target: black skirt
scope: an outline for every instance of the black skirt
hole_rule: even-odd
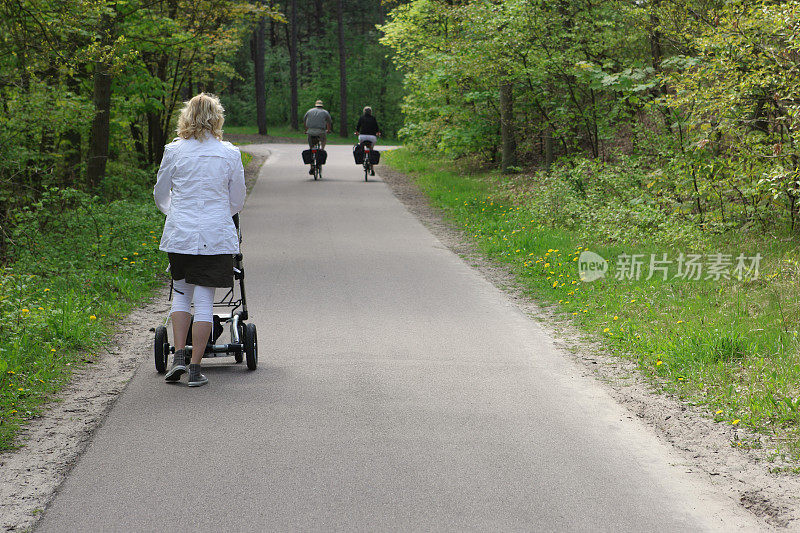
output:
[[[228,288],[233,287],[233,254],[207,255],[192,255],[173,253],[168,253],[171,275],[172,279],[177,280],[185,279],[187,283],[208,287]]]

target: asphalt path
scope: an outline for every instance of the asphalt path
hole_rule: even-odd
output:
[[[196,389],[166,384],[149,359],[144,361],[38,525],[37,531],[432,531],[700,531],[753,531],[762,527],[727,496],[718,494],[701,473],[690,473],[685,460],[609,397],[604,389],[555,348],[551,339],[504,295],[449,250],[405,209],[378,176],[366,184],[347,147],[332,145],[322,181],[314,182],[300,162],[301,145],[249,145],[249,151],[270,155],[242,213],[247,294],[260,345],[259,368],[251,373],[228,357],[203,363],[211,384]]]

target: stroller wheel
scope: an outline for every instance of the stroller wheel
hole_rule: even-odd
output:
[[[256,370],[258,359],[258,355],[257,351],[258,349],[256,327],[254,324],[250,323],[245,325],[244,330],[244,349],[246,360],[248,370]]]
[[[169,345],[167,331],[164,326],[160,326],[155,329],[154,348],[154,353],[155,365],[157,372],[162,373],[166,372],[168,363],[169,353]]]

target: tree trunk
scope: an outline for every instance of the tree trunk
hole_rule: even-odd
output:
[[[291,0],[290,11],[290,19],[289,23],[290,27],[289,52],[290,60],[290,128],[295,131],[299,130],[298,117],[298,90],[297,67],[297,51],[298,43],[297,20],[297,0]]]
[[[255,90],[257,113],[257,121],[258,131],[260,135],[267,135],[266,103],[265,62],[265,51],[266,23],[263,16],[259,21],[253,34],[254,68]]]
[[[339,56],[340,78],[340,135],[345,138],[348,137],[347,108],[347,88],[346,65],[346,55],[344,33],[343,15],[344,11],[344,0],[338,0],[337,16],[338,22],[338,38]]]
[[[109,66],[100,62],[95,63],[93,99],[95,113],[92,121],[87,166],[87,181],[90,188],[96,189],[104,177],[107,163],[109,147],[111,95],[112,78],[109,70]]]
[[[502,152],[501,169],[503,173],[513,172],[513,167],[517,166],[516,141],[514,131],[515,127],[513,109],[513,83],[509,82],[502,82],[500,88],[501,139],[502,141]]]

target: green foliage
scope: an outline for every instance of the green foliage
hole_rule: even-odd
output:
[[[639,28],[642,24],[642,10],[622,1],[596,3],[562,2],[557,4],[535,0],[510,0],[500,3],[477,1],[455,4],[434,0],[417,0],[392,11],[382,42],[395,51],[395,60],[405,76],[406,95],[403,110],[406,116],[405,140],[412,145],[436,149],[449,155],[460,156],[478,152],[486,159],[493,160],[499,141],[498,89],[502,82],[514,83],[520,121],[518,128],[524,137],[541,137],[546,129],[559,140],[565,153],[586,147],[597,156],[603,151],[602,143],[616,134],[617,122],[631,113],[652,84],[652,71],[636,56],[647,37]]]
[[[528,0],[446,2],[442,0],[414,0],[391,11],[382,42],[393,50],[395,62],[403,73],[406,93],[402,107],[407,121],[401,133],[407,145],[456,157],[466,157],[496,164],[500,147],[499,87],[513,84],[513,125],[522,162],[530,164],[545,161],[551,153],[567,160],[584,154],[599,161],[626,164],[623,155],[635,157],[637,166],[656,183],[657,203],[671,206],[677,215],[693,220],[701,229],[713,232],[785,225],[795,230],[800,220],[800,177],[797,130],[798,105],[798,16],[800,1],[747,1],[667,0],[643,3],[623,0],[595,3]]]
[[[278,17],[270,8],[236,0],[211,0],[162,2],[65,0],[57,2],[10,0],[0,3],[0,201],[0,226],[7,234],[12,213],[37,201],[51,187],[78,189],[110,199],[139,196],[152,186],[153,167],[159,163],[164,144],[171,141],[175,115],[182,99],[234,76],[233,57],[250,30],[253,15]],[[110,132],[90,134],[90,126],[97,111],[93,83],[98,72],[109,72],[112,78]],[[87,180],[86,167],[90,147],[107,142],[110,147],[105,180]],[[0,245],[0,265],[16,259]]]

